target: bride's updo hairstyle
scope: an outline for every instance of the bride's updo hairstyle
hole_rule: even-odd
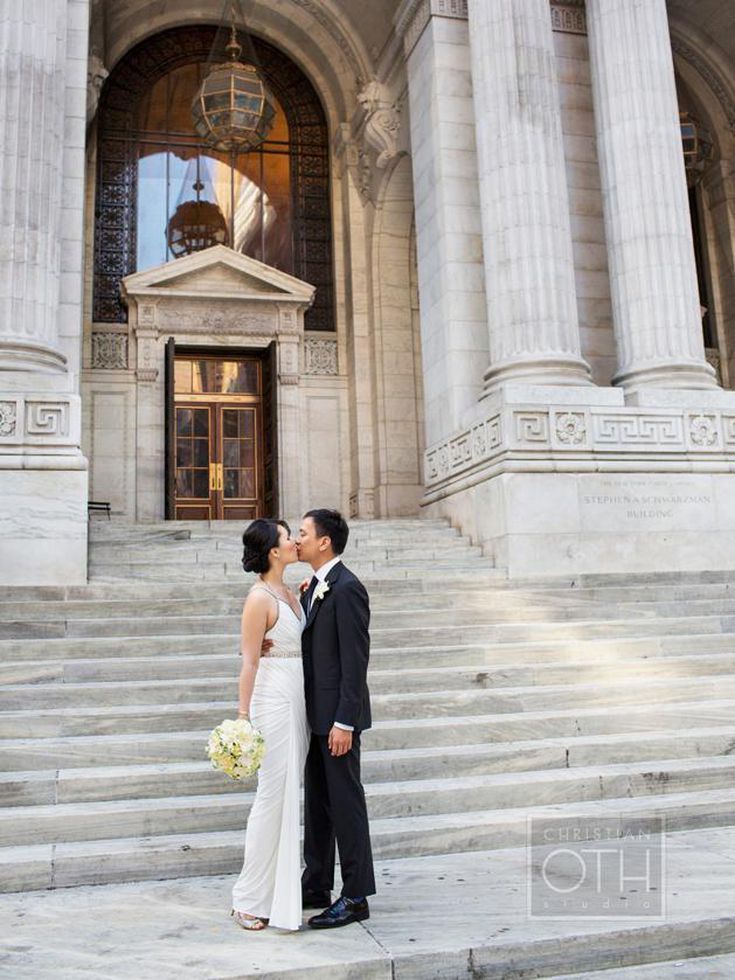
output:
[[[289,525],[283,520],[255,519],[244,532],[242,537],[243,549],[242,565],[245,572],[251,572],[262,574],[269,570],[269,553],[271,549],[278,546],[279,540],[279,530],[282,526],[290,534]]]

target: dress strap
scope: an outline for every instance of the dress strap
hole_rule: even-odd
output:
[[[254,589],[261,589],[265,591],[278,601],[285,601],[272,589],[264,582],[254,584],[251,588],[251,592]]]

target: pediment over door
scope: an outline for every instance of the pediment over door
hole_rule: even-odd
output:
[[[176,297],[181,298],[265,302],[294,303],[307,308],[313,300],[316,288],[300,280],[222,245],[218,245],[177,260],[125,277],[122,281],[122,297],[127,301],[134,297],[139,303],[144,299],[157,300]]]
[[[315,287],[222,245],[218,245],[172,262],[128,276],[121,283],[123,301],[128,305],[130,326],[139,344],[147,337],[174,336],[180,343],[198,343],[218,339],[223,343],[259,347],[265,346],[276,337],[302,337],[305,312],[314,300]]]

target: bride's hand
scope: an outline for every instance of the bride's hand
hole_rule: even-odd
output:
[[[307,577],[298,585],[299,594],[303,596],[308,589],[311,581],[311,577]]]

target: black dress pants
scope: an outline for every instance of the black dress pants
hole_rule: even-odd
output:
[[[339,852],[344,896],[355,898],[374,894],[376,890],[365,796],[360,777],[360,733],[354,731],[351,750],[343,756],[333,758],[328,747],[328,736],[312,734],[305,770],[305,815],[304,856],[306,867],[302,877],[302,886],[305,891],[331,891],[334,885],[335,839]]]

